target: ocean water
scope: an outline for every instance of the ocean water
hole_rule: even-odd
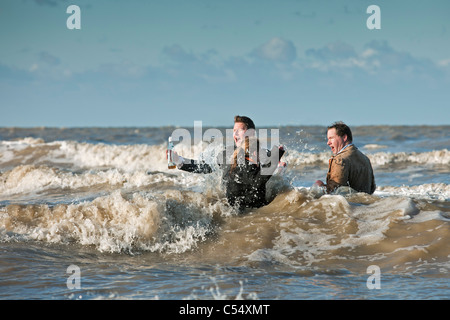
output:
[[[46,299],[69,300],[103,299],[196,300],[398,299],[450,299],[450,126],[362,126],[353,128],[354,143],[371,159],[378,189],[372,196],[343,189],[332,195],[319,196],[312,187],[314,181],[325,178],[330,151],[325,140],[325,126],[270,127],[280,134],[269,138],[267,145],[277,141],[286,146],[288,167],[284,175],[274,176],[269,182],[268,196],[275,198],[269,205],[240,214],[227,205],[220,183],[220,172],[202,175],[167,169],[165,154],[167,139],[176,128],[0,128],[0,299]],[[182,156],[210,159],[220,143],[182,141],[174,147]]]

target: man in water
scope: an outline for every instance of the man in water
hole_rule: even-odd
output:
[[[283,147],[274,146],[271,151],[262,150],[259,145],[259,141],[255,136],[255,126],[253,121],[249,118],[245,116],[235,116],[234,120],[233,137],[235,145],[233,155],[231,159],[226,158],[226,150],[220,154],[218,164],[223,171],[222,178],[226,192],[226,195],[229,205],[238,207],[239,212],[246,208],[257,208],[268,204],[266,197],[266,184],[277,168],[278,163],[285,151]],[[177,165],[178,169],[190,172],[199,173],[210,173],[214,170],[210,164],[180,157],[176,152],[168,150],[168,152],[172,152],[172,159]],[[280,163],[281,166],[285,166],[285,163]],[[278,153],[278,157],[272,157]]]
[[[326,184],[320,180],[316,181],[315,185],[324,188],[327,193],[331,193],[341,186],[348,186],[358,192],[364,192],[369,194],[373,194],[376,188],[372,165],[368,157],[359,151],[357,147],[352,144],[352,133],[349,127],[342,122],[336,122],[327,128],[327,143],[334,155],[329,159],[329,167],[326,179]]]

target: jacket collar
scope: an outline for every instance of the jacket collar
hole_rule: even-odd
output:
[[[347,145],[342,148],[335,156],[340,154],[341,153],[347,148],[354,145],[352,144],[354,143],[351,143]]]

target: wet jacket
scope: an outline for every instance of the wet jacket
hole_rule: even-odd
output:
[[[350,145],[329,160],[329,167],[327,175],[327,192],[329,193],[341,186],[348,186],[357,191],[372,194],[376,188],[372,165],[368,157],[359,151],[354,145]]]
[[[245,157],[243,150],[238,155],[238,166],[233,167],[225,161],[218,161],[219,167],[223,170],[222,179],[225,189],[228,202],[231,206],[236,206],[241,211],[246,208],[257,208],[268,204],[266,197],[266,184],[277,167],[279,161],[285,150],[279,150],[279,156],[275,163],[261,162],[256,163],[250,159]],[[189,160],[181,165],[179,169],[190,172],[199,173],[210,173],[214,170],[208,163],[199,163],[193,160]],[[269,160],[271,152],[275,150],[273,148],[272,151],[260,151],[260,153],[267,152],[264,158]],[[226,150],[220,156],[226,160]],[[263,167],[265,167],[264,173],[261,172]]]

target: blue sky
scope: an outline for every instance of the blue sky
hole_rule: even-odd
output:
[[[326,125],[340,119],[351,125],[398,124],[403,125],[431,124],[450,124],[450,0],[419,1],[345,0],[239,0],[218,1],[212,0],[132,1],[116,0],[0,0],[0,126],[49,126],[60,127],[83,126],[193,126],[194,121],[201,120],[204,126],[231,126],[234,114],[249,115],[258,126],[295,125]],[[70,30],[65,25],[70,15],[65,11],[73,3],[81,8],[81,30]],[[365,22],[371,15],[365,12],[372,3],[381,8],[381,30],[369,30]]]

